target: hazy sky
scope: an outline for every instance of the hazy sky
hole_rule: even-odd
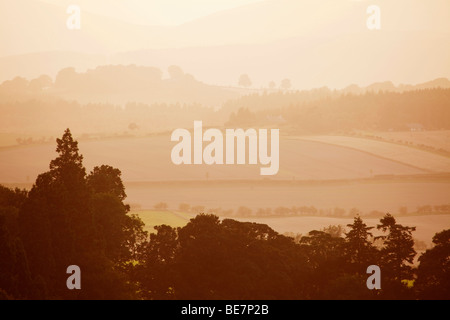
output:
[[[165,71],[169,65],[177,65],[200,80],[210,84],[234,85],[241,73],[248,73],[255,87],[266,86],[271,81],[279,82],[288,77],[295,88],[308,88],[326,86],[341,88],[353,83],[362,85],[389,80],[395,83],[419,83],[442,77],[450,77],[450,0],[207,0],[0,0],[0,82],[19,75],[30,78],[45,74],[55,76],[59,70],[68,66],[75,67],[79,72],[105,64],[132,64],[157,67]],[[71,3],[81,7],[81,28],[74,31],[67,28],[67,8]],[[368,5],[377,4],[381,9],[381,29],[375,31],[367,29]]]
[[[178,25],[212,13],[244,5],[261,1],[262,0],[95,0],[39,0],[43,2],[66,6],[70,4],[76,4],[86,11],[123,20],[134,24],[153,25]]]

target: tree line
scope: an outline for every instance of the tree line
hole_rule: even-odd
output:
[[[5,299],[417,299],[450,299],[449,253],[450,249],[450,230],[444,230],[433,237],[434,246],[419,257],[419,266],[415,269],[412,264],[416,255],[412,234],[415,228],[398,224],[392,215],[386,214],[376,227],[383,233],[378,240],[373,237],[370,230],[360,217],[356,216],[347,233],[314,230],[298,239],[279,234],[266,225],[225,219],[221,221],[216,215],[200,214],[182,228],[175,228],[165,225],[155,227],[156,232],[149,235],[143,230],[144,224],[138,217],[129,214],[129,206],[124,203],[126,196],[120,170],[106,165],[95,167],[90,173],[86,172],[77,142],[73,140],[70,130],[66,130],[62,138],[57,140],[58,157],[50,162],[49,171],[39,175],[30,191],[0,187],[0,298]],[[381,290],[368,290],[366,286],[366,267],[377,264],[382,270]],[[82,290],[68,290],[66,268],[71,265],[77,265],[81,268]]]
[[[401,131],[410,130],[412,125],[427,130],[441,130],[450,128],[450,110],[447,105],[450,98],[450,89],[443,89],[437,88],[400,92],[367,92],[363,94],[341,94],[326,92],[310,98],[303,92],[255,94],[246,96],[227,102],[223,108],[223,112],[228,111],[229,119],[226,125],[233,126],[267,126],[276,125],[291,133],[303,134],[312,133],[327,133],[346,132],[354,130],[378,130],[382,131],[391,130]]]
[[[314,206],[279,206],[274,208],[270,207],[253,209],[246,206],[239,206],[236,210],[232,209],[214,208],[208,208],[202,205],[191,205],[187,203],[180,203],[178,207],[178,211],[194,214],[205,213],[226,217],[246,218],[253,217],[261,218],[262,217],[269,217],[273,218],[280,217],[291,217],[314,216],[342,218],[349,217],[353,217],[357,215],[363,216],[366,218],[379,218],[383,217],[385,213],[377,210],[373,210],[369,212],[363,212],[357,208],[352,208],[348,210],[340,207],[318,209]],[[404,206],[399,207],[397,213],[402,216],[415,215],[419,214],[424,215],[450,214],[450,205],[429,205],[417,206],[416,210],[409,212],[408,207]],[[158,202],[153,207],[154,210],[161,211],[165,211],[169,210],[169,205],[165,202]],[[137,210],[143,209],[137,204],[132,206]]]

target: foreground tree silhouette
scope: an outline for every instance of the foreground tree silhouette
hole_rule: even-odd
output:
[[[201,214],[189,222],[185,227],[176,229],[166,226],[155,227],[157,234],[153,234],[143,254],[138,277],[144,297],[155,299],[295,299],[307,297],[304,290],[304,280],[309,274],[306,258],[291,239],[278,234],[267,226],[253,223],[244,223],[226,219],[221,222],[217,216]]]
[[[95,167],[87,178],[87,182],[92,191],[96,193],[105,193],[114,196],[122,202],[127,196],[125,192],[125,188],[121,179],[121,172],[120,170],[107,165],[103,165],[99,167]]]
[[[412,265],[416,252],[414,249],[414,241],[411,233],[417,228],[413,227],[404,226],[397,224],[395,219],[391,214],[386,214],[380,221],[381,224],[377,225],[377,228],[387,234],[375,238],[383,240],[383,246],[380,251],[380,261],[379,265],[383,273],[382,280],[382,287],[385,298],[404,298],[411,294],[406,288],[402,281],[413,279]]]
[[[424,299],[450,299],[450,229],[448,229],[436,234],[433,238],[434,247],[432,249],[428,249],[419,259],[420,264],[417,272],[418,276],[416,283],[419,293],[419,298]]]
[[[368,266],[376,263],[378,259],[378,253],[370,239],[374,237],[370,231],[374,227],[368,227],[358,214],[354,219],[353,224],[348,224],[350,231],[345,234],[346,243],[345,246],[345,254],[348,261],[352,267],[353,271],[359,274],[365,274]]]
[[[65,268],[80,259],[79,255],[81,247],[91,252],[93,242],[92,229],[87,223],[89,219],[88,194],[84,178],[86,173],[82,163],[82,157],[78,152],[78,143],[72,139],[71,132],[67,129],[62,138],[57,140],[57,146],[56,150],[60,155],[50,163],[50,171],[39,175],[29,194],[28,198],[21,210],[19,217],[21,233],[30,263],[33,267],[33,271],[44,278],[49,291],[58,296],[65,291]]]
[[[130,296],[123,275],[112,267],[119,262],[129,257],[122,252],[127,239],[126,229],[128,208],[122,203],[125,195],[119,172],[110,167],[95,168],[88,179],[82,162],[84,157],[79,154],[78,145],[68,128],[61,139],[57,139],[57,147],[58,157],[50,162],[50,171],[39,175],[20,211],[19,218],[20,233],[23,240],[34,278],[41,277],[50,298],[87,298],[91,299],[124,298]],[[66,285],[66,270],[69,265],[78,265],[82,272],[83,290],[68,291]]]
[[[312,268],[312,272],[306,281],[308,289],[308,298],[315,299],[324,299],[328,298],[328,293],[330,281],[337,278],[344,273],[345,262],[344,247],[344,239],[340,237],[333,237],[331,234],[321,231],[314,230],[309,232],[307,236],[302,237],[300,241],[300,250],[304,251],[308,259],[308,265]]]
[[[25,199],[27,193],[17,189],[13,191],[0,186],[0,299],[13,298],[25,298],[37,290],[32,281],[27,257],[21,240],[18,236],[17,214],[18,208]],[[3,298],[1,292],[3,289]]]

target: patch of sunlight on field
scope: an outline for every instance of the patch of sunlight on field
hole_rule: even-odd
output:
[[[341,136],[311,136],[309,137],[302,137],[297,139],[325,143],[354,149],[369,153],[376,156],[396,161],[433,172],[450,172],[450,158],[414,148],[409,147],[387,142],[378,141],[369,139]]]
[[[132,211],[131,214],[137,214],[141,218],[145,225],[144,230],[151,232],[155,232],[154,227],[165,224],[173,227],[182,227],[186,225],[193,216],[186,213],[177,212],[171,211],[161,211],[145,210],[143,211]]]

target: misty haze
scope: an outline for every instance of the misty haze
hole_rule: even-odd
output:
[[[69,1],[39,0],[0,0],[0,229],[0,299],[248,299],[450,299],[450,271],[448,263],[450,218],[450,2],[442,0],[372,1],[381,6],[381,28],[375,31],[366,27],[368,1],[334,0],[240,0],[211,2],[155,1],[80,1],[80,29],[67,27]],[[86,280],[81,290],[67,290],[65,269],[72,264],[79,265]],[[366,267],[379,264],[383,274],[381,290],[368,290]],[[228,137],[228,132],[236,133],[237,141]]]

